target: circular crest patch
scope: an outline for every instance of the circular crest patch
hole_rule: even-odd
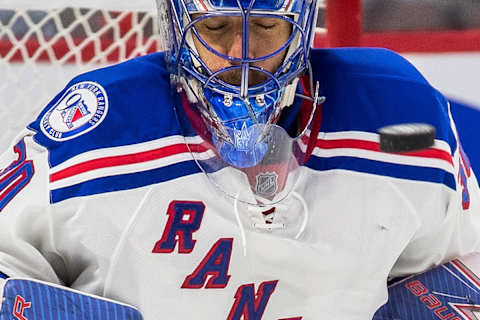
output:
[[[76,84],[70,87],[59,100],[43,117],[41,121],[41,129],[43,133],[53,140],[58,141],[64,141],[69,140],[92,130],[104,120],[108,110],[108,98],[103,87],[96,82],[84,81]]]

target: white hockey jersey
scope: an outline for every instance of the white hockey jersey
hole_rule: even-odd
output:
[[[78,76],[56,97],[3,155],[0,163],[0,271],[10,277],[29,277],[60,284],[137,306],[147,320],[170,319],[287,320],[332,319],[371,319],[376,311],[387,299],[387,278],[421,271],[479,248],[480,230],[479,188],[475,177],[457,139],[447,102],[409,63],[390,51],[373,49],[330,49],[312,51],[314,76],[327,100],[322,106],[321,128],[309,161],[300,169],[305,173],[289,197],[265,213],[224,196],[199,169],[185,143],[185,135],[201,144],[193,129],[189,133],[181,132],[173,106],[178,102],[170,93],[170,79],[161,53],[138,58],[125,63]],[[437,138],[434,146],[427,150],[406,154],[387,154],[379,151],[377,129],[385,125],[406,122],[427,122],[437,127]],[[256,228],[255,222],[266,218],[285,227],[273,230]]]

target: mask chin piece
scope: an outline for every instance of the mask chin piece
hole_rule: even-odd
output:
[[[264,125],[257,124],[247,127],[245,124],[240,130],[236,129],[231,130],[230,134],[233,138],[233,144],[217,138],[214,134],[213,138],[213,142],[220,156],[227,164],[237,168],[246,168],[258,165],[264,158],[268,150],[268,144],[265,138]]]

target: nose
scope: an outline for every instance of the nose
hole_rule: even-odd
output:
[[[227,52],[228,56],[236,58],[242,58],[242,34],[237,32],[235,32],[235,33],[231,39],[231,43],[229,47]]]
[[[244,45],[242,40],[242,36],[241,31],[237,33],[236,32],[232,38],[230,45],[227,51],[228,56],[236,58],[242,58],[243,54],[243,47]],[[249,44],[249,48],[248,57],[252,57],[253,50],[251,41]],[[237,63],[233,62],[231,62],[235,64]]]

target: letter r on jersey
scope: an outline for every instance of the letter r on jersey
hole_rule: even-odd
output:
[[[193,239],[193,233],[199,229],[202,221],[205,209],[205,205],[201,202],[191,201],[172,201],[169,205],[167,212],[168,220],[161,239],[157,241],[152,251],[154,253],[169,253],[173,252],[178,241],[179,244],[178,253],[186,254],[193,251],[196,240]]]

